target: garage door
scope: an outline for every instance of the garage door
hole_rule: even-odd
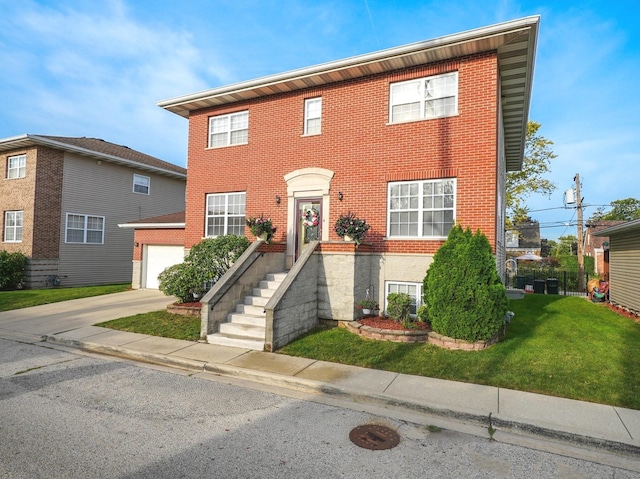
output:
[[[148,245],[146,248],[146,260],[145,265],[146,271],[144,276],[145,280],[143,286],[145,288],[154,289],[158,289],[158,275],[168,267],[180,263],[184,261],[184,250],[183,246],[164,245]]]

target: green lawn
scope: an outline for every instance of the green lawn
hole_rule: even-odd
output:
[[[96,324],[96,326],[137,333],[171,338],[185,340],[197,341],[200,337],[200,318],[169,313],[165,310],[148,313],[144,313]]]
[[[0,311],[5,311],[52,303],[74,299],[96,296],[113,293],[126,291],[130,289],[131,284],[117,284],[115,285],[109,285],[66,288],[35,289],[11,291],[0,291]]]
[[[520,300],[511,301],[510,309],[516,312],[504,338],[497,344],[485,350],[474,352],[444,350],[432,345],[395,343],[364,339],[341,328],[319,329],[287,345],[279,353],[370,368],[513,389],[636,409],[640,410],[640,325],[609,311],[605,305],[589,303],[585,298],[531,294]],[[99,324],[104,327],[174,338],[194,340],[199,338],[199,320],[159,311]]]
[[[507,388],[636,409],[640,409],[640,325],[617,315],[601,304],[592,304],[583,298],[543,295],[526,295],[524,299],[511,301],[510,309],[516,312],[504,338],[497,344],[483,351],[473,352],[444,350],[430,345],[392,343],[363,339],[341,328],[334,328],[315,331],[283,348],[280,353],[364,367]]]

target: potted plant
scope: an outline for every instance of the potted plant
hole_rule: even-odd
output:
[[[377,302],[375,300],[368,298],[364,298],[366,299],[360,300],[357,304],[358,308],[361,308],[364,315],[368,315],[372,313],[372,311],[378,308]]]
[[[336,222],[334,229],[337,235],[344,239],[346,241],[354,241],[358,245],[361,243],[362,239],[370,228],[370,226],[365,220],[357,218],[354,213],[349,212],[345,215],[341,215]]]
[[[276,231],[277,228],[273,226],[272,222],[270,218],[266,218],[262,215],[258,218],[248,218],[246,221],[247,226],[248,226],[253,234],[260,239],[268,243]]]

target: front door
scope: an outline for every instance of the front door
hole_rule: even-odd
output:
[[[306,198],[296,200],[296,210],[297,214],[296,229],[296,246],[295,261],[300,255],[310,242],[321,239],[321,212],[322,198]]]

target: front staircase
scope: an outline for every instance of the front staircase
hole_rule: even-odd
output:
[[[263,351],[265,342],[266,318],[264,307],[285,278],[287,272],[267,274],[264,280],[260,281],[259,286],[253,289],[252,294],[245,297],[243,302],[236,306],[236,310],[228,315],[226,322],[219,324],[219,332],[207,335],[207,343]]]

